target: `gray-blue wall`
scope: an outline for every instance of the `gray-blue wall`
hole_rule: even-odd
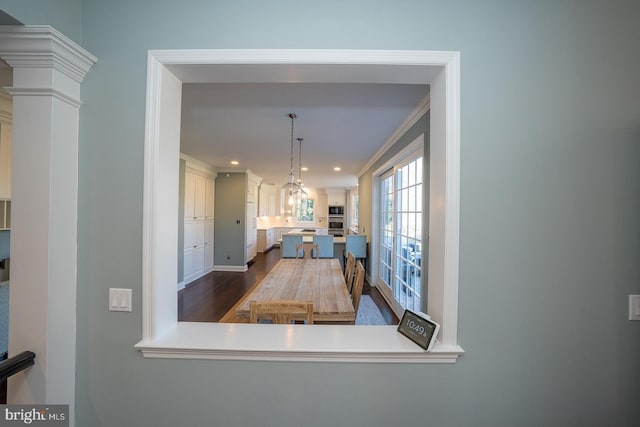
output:
[[[246,205],[247,183],[248,177],[246,173],[219,173],[215,182],[214,262],[215,266],[245,266],[245,255]]]
[[[640,292],[640,62],[640,1],[597,1],[363,1],[167,1],[84,0],[72,13],[82,13],[81,37],[68,34],[99,58],[83,84],[80,134],[77,413],[78,426],[327,426],[431,425],[436,426],[640,426],[640,322],[627,322],[627,294]],[[461,50],[461,197],[459,338],[467,353],[453,366],[256,363],[143,359],[132,347],[141,338],[141,284],[142,192],[146,50],[169,48],[333,48]],[[132,315],[115,315],[106,310],[107,289],[115,283],[134,290]],[[20,2],[0,1],[0,7],[29,24],[43,23],[42,1],[24,0]],[[78,23],[66,25],[65,8],[49,8],[46,23],[64,23],[63,32],[77,32]]]
[[[82,0],[34,0],[24,1],[2,0],[0,3],[0,9],[24,24],[35,25],[48,25],[53,27],[77,43],[82,43]]]

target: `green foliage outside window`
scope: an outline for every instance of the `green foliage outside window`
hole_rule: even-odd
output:
[[[305,221],[310,222],[314,221],[314,199],[308,199],[306,200],[302,200],[296,201],[295,208],[295,216],[296,220],[301,221]]]

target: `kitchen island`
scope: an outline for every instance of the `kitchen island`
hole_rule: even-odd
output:
[[[301,234],[303,237],[303,242],[309,243],[313,241],[313,236],[317,234],[327,234],[327,228],[314,228],[286,227],[274,227],[268,228],[258,229],[258,252],[266,252],[270,250],[274,247],[279,247],[281,243],[283,234]],[[338,259],[342,267],[346,240],[343,236],[337,237],[334,237],[334,254],[333,258]]]

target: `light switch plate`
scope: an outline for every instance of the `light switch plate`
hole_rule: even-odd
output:
[[[629,320],[640,320],[640,295],[629,295]]]
[[[131,301],[132,289],[114,288],[109,288],[109,311],[117,311],[132,312],[132,305]]]

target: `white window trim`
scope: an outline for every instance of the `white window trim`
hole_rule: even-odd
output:
[[[460,105],[459,52],[344,50],[165,50],[149,52],[148,58],[143,211],[142,339],[136,346],[146,357],[292,361],[422,363],[453,363],[463,352],[457,341],[458,301],[459,207],[459,151]],[[176,285],[177,233],[177,198],[180,113],[181,83],[222,82],[236,74],[228,72],[228,66],[242,67],[256,78],[262,65],[315,68],[316,81],[334,82],[349,81],[365,78],[382,83],[418,83],[430,85],[431,127],[430,131],[432,180],[430,184],[431,198],[438,201],[435,214],[430,220],[430,269],[436,270],[428,285],[437,292],[430,296],[429,312],[442,326],[439,341],[432,352],[427,353],[396,332],[396,326],[273,325],[268,328],[258,325],[178,322]],[[316,79],[320,68],[332,71]],[[220,65],[226,67],[226,72],[217,72]]]

